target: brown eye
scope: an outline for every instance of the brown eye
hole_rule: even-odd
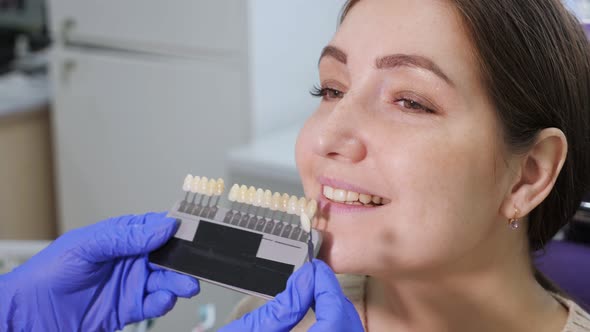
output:
[[[405,98],[404,98],[396,100],[396,101],[400,106],[404,108],[414,112],[417,111],[421,111],[429,113],[434,113],[434,111],[413,100]]]
[[[336,89],[324,87],[322,88],[317,87],[313,87],[311,91],[310,92],[312,96],[318,97],[322,97],[322,99],[327,101],[337,99],[341,99],[344,95],[345,94],[341,91]]]

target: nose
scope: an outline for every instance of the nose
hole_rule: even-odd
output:
[[[367,154],[367,148],[362,139],[360,132],[361,128],[360,124],[361,120],[354,110],[352,105],[346,104],[346,100],[342,99],[327,116],[326,120],[320,130],[316,140],[315,151],[318,155],[335,160],[344,162],[355,163],[359,162],[365,158]]]

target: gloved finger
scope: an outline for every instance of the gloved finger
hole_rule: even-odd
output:
[[[168,218],[164,218],[160,222],[143,225],[112,225],[99,228],[92,231],[84,233],[84,237],[80,242],[82,253],[86,259],[92,262],[102,262],[114,259],[119,257],[132,256],[146,254],[156,249],[161,246],[176,232],[178,225],[174,219]]]
[[[105,222],[111,225],[118,225],[122,226],[131,225],[135,225],[148,224],[156,222],[160,222],[161,220],[166,218],[167,212],[149,212],[149,213],[137,215],[125,215],[117,217],[111,218]]]
[[[363,331],[361,322],[357,312],[353,304],[346,298],[334,273],[329,266],[320,260],[314,259],[313,264],[315,268],[315,286],[314,290],[316,322],[309,330],[313,332],[336,331]]]
[[[174,306],[176,302],[177,297],[171,293],[165,290],[162,290],[149,294],[144,298],[143,303],[143,311],[144,319],[155,318],[163,315],[170,311]]]
[[[286,289],[282,292],[278,294],[275,298],[256,310],[249,313],[218,330],[223,332],[254,331],[288,331],[300,321],[305,315],[309,309],[313,301],[314,277],[313,267],[311,263],[306,263],[293,274],[288,280]]]
[[[161,290],[166,290],[177,296],[184,297],[191,297],[197,294],[200,290],[198,281],[193,277],[166,270],[158,270],[150,273],[147,280],[146,290],[149,294]]]

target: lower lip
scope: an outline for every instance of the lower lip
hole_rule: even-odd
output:
[[[384,205],[378,206],[369,206],[348,204],[336,202],[328,199],[325,196],[321,195],[319,197],[319,207],[321,211],[326,211],[326,209],[328,213],[359,213],[373,211],[379,208]]]

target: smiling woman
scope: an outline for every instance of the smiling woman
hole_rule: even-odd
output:
[[[590,317],[531,267],[531,252],[542,248],[571,218],[590,182],[590,154],[586,151],[590,140],[590,47],[580,25],[558,0],[447,0],[351,0],[344,7],[340,27],[319,59],[320,81],[311,93],[321,98],[321,104],[302,129],[296,146],[296,160],[307,197],[319,199],[321,211],[313,226],[325,234],[320,256],[340,277],[345,292],[354,303],[366,331],[590,331]],[[306,329],[312,323],[304,320],[297,328]]]

